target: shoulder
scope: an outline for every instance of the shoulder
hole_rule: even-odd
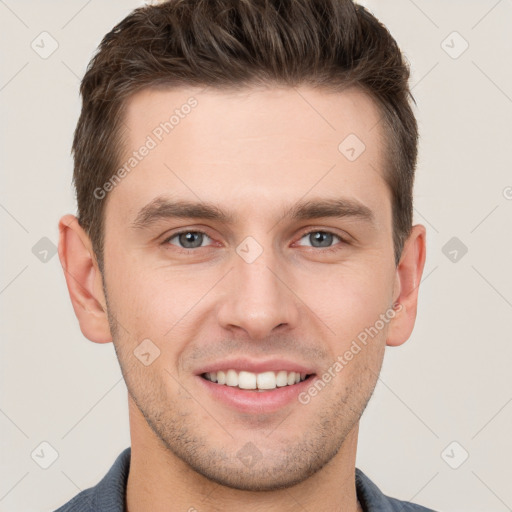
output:
[[[380,489],[365,474],[362,470],[356,467],[356,488],[358,498],[365,512],[435,512],[434,510],[406,501],[401,500],[384,495]]]
[[[83,490],[68,502],[53,512],[96,512],[100,510],[103,512],[124,512],[126,487],[130,463],[131,448],[129,446],[119,455],[108,472],[96,486]]]
[[[92,498],[95,488],[96,487],[92,487],[81,492],[65,504],[53,512],[92,512]]]

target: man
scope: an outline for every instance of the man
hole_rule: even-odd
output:
[[[417,125],[409,103],[408,69],[392,36],[369,12],[347,0],[214,0],[174,0],[136,9],[104,38],[81,84],[83,105],[73,144],[78,215],[61,218],[59,253],[73,306],[84,336],[97,343],[113,342],[129,394],[131,442],[99,485],[80,493],[58,511],[269,511],[302,510],[339,511],[424,511],[429,509],[385,496],[355,464],[359,420],[373,392],[387,346],[399,346],[410,337],[415,321],[419,285],[425,261],[425,227],[412,224],[412,193],[417,151]]]

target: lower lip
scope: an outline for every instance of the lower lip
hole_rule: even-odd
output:
[[[299,404],[298,395],[310,386],[315,381],[315,376],[311,376],[305,380],[293,385],[278,387],[272,390],[268,390],[260,392],[256,390],[245,390],[225,385],[221,385],[212,382],[200,376],[197,377],[206,389],[215,399],[240,412],[249,413],[257,413],[261,414],[275,412],[288,405],[295,402]]]

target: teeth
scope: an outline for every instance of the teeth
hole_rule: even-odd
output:
[[[234,387],[238,386],[238,375],[236,371],[234,370],[228,370],[226,374],[226,385]],[[216,372],[211,372],[214,373]]]
[[[277,387],[276,376],[274,372],[268,371],[270,372],[266,372],[257,374],[257,385],[258,389],[274,389]]]
[[[257,389],[257,378],[256,374],[250,372],[242,371],[238,375],[238,384],[239,388],[244,389]]]
[[[288,385],[287,378],[287,372],[285,371],[279,371],[276,376],[276,383],[277,387],[283,387],[287,385]]]
[[[298,383],[306,379],[307,374],[303,373],[282,371],[275,372],[269,371],[258,374],[246,371],[242,371],[238,372],[233,369],[226,370],[228,371],[208,372],[203,375],[207,380],[232,387],[238,387],[241,389],[253,390],[257,389],[262,390],[271,390],[277,387],[282,387]]]

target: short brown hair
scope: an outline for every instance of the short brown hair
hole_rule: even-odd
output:
[[[93,193],[113,176],[119,164],[122,148],[121,126],[124,106],[128,97],[142,88],[164,84],[170,86],[210,86],[220,88],[239,88],[257,85],[281,85],[293,87],[303,84],[337,92],[352,85],[361,88],[376,102],[383,122],[386,144],[385,178],[392,195],[394,262],[399,262],[404,243],[412,228],[413,188],[418,136],[417,123],[409,102],[414,100],[408,86],[409,69],[396,42],[385,27],[363,7],[350,0],[172,0],[156,5],[148,5],[134,10],[105,36],[89,65],[80,87],[83,103],[73,140],[74,176],[78,207],[78,221],[90,237],[99,266],[103,273],[104,202]]]

